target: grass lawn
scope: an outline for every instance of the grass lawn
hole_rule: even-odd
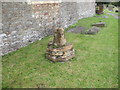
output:
[[[117,88],[118,86],[118,20],[116,19],[112,16],[108,15],[110,17],[108,18],[99,18],[93,17],[85,18],[80,20],[75,24],[66,29],[67,30],[76,26],[80,26],[91,27],[91,23],[96,23],[100,21],[106,22],[107,26],[101,29],[101,30],[98,34],[94,35],[88,35],[69,33],[67,32],[65,33],[67,41],[73,43],[74,45],[75,52],[76,56],[71,60],[67,62],[63,63],[53,63],[46,59],[45,58],[45,54],[48,42],[53,39],[53,36],[49,36],[39,41],[37,41],[31,44],[16,51],[3,56],[2,60],[3,68],[2,67],[3,73],[3,88]]]

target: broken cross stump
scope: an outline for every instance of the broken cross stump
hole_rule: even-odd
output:
[[[54,34],[54,38],[53,43],[54,45],[60,47],[58,46],[62,46],[66,44],[66,40],[64,34],[64,29],[62,28],[57,28],[59,29],[55,29]]]
[[[46,52],[46,58],[54,62],[64,62],[69,60],[75,56],[75,53],[73,48],[73,44],[71,44],[67,43],[65,37],[64,33],[64,29],[62,28],[57,28],[56,30],[55,28],[54,34],[54,38],[52,42],[51,40],[48,44],[48,46]]]

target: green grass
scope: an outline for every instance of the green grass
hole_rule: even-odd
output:
[[[108,15],[110,17],[108,18],[101,18],[91,17],[79,20],[77,23],[69,27],[69,29],[74,27],[77,26],[84,26],[90,28],[92,23],[96,23],[97,22],[102,21],[107,23],[107,26],[101,29],[101,30],[98,34],[94,35],[86,35],[70,33],[67,32],[65,33],[67,41],[73,43],[74,45],[75,53],[76,57],[67,62],[63,63],[57,62],[59,63],[53,63],[46,59],[45,58],[45,53],[47,46],[48,42],[53,39],[53,36],[46,37],[40,41],[35,42],[31,44],[16,51],[6,55],[2,57],[3,71],[3,88],[55,88],[117,88],[118,86],[118,20],[116,19],[112,16]]]

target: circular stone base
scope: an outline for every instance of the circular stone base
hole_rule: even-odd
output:
[[[52,42],[51,41],[48,45],[48,47],[46,53],[46,58],[49,59],[54,62],[63,62],[67,61],[75,56],[73,46],[72,44],[68,44],[64,46],[58,48],[53,46]]]

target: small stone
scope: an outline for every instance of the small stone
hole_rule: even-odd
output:
[[[65,57],[68,53],[67,50],[66,52],[64,52]]]
[[[54,56],[51,58],[56,59],[56,57]]]
[[[5,34],[0,34],[0,38],[7,37],[7,35]]]
[[[65,55],[63,56],[60,57],[62,58],[66,58],[68,56]]]
[[[56,52],[52,52],[51,55],[55,56],[56,54]]]
[[[60,52],[60,51],[55,54],[56,55],[63,55],[63,52]]]

